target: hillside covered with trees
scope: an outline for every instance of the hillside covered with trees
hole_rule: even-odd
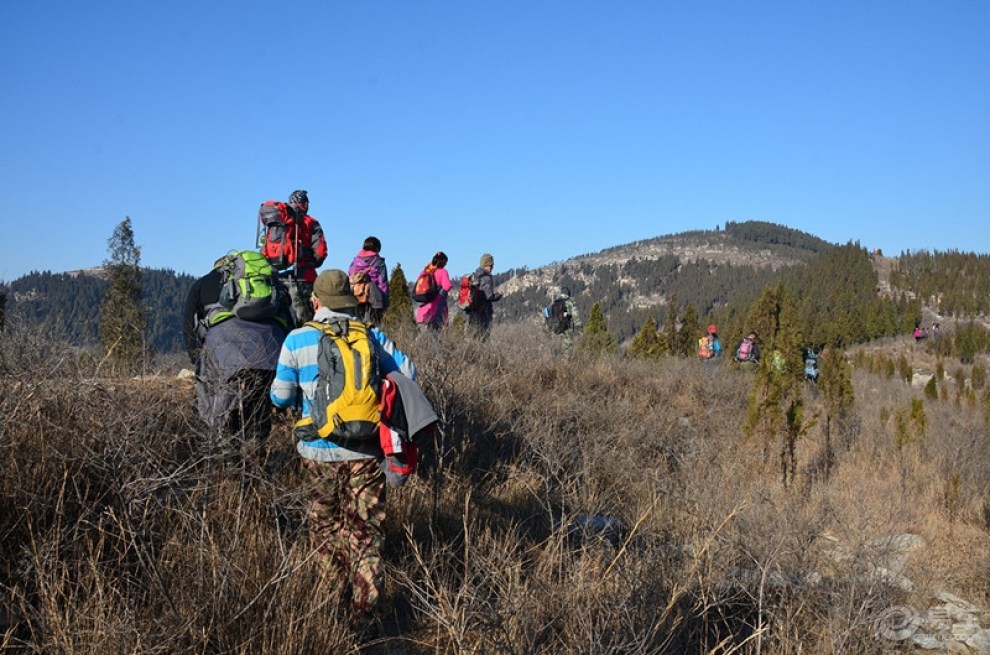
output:
[[[597,303],[607,319],[609,330],[621,342],[627,342],[651,319],[661,332],[672,332],[666,321],[682,322],[688,313],[700,322],[717,322],[723,335],[739,338],[751,328],[746,324],[753,305],[764,289],[782,284],[796,304],[802,336],[810,344],[847,345],[908,331],[921,316],[921,303],[910,293],[883,296],[878,293],[879,280],[869,253],[857,244],[834,245],[800,231],[766,222],[727,223],[725,230],[689,232],[607,250],[549,267],[538,271],[508,271],[497,278],[502,284],[521,274],[534,281],[501,301],[499,314],[517,320],[532,318],[561,286],[569,287],[581,312],[585,315]],[[674,239],[679,243],[673,252],[642,257],[642,251],[656,251],[658,245]]]
[[[897,258],[896,265],[892,270],[890,282],[892,287],[905,291],[936,308],[939,313],[950,316],[967,316],[984,315],[990,313],[990,255],[958,252],[923,252],[903,253]]]
[[[68,273],[34,272],[13,281],[6,287],[8,320],[36,327],[45,326],[72,345],[89,346],[99,343],[100,306],[103,295],[110,284],[100,268],[89,271]],[[160,353],[178,352],[184,349],[181,333],[181,315],[187,292],[194,280],[192,276],[167,269],[142,269],[141,283],[143,304],[147,310],[147,340],[153,350]]]
[[[660,333],[675,333],[689,318],[690,327],[716,321],[727,340],[735,340],[751,328],[747,324],[755,302],[766,289],[782,285],[794,302],[802,337],[809,344],[847,345],[907,332],[922,318],[923,306],[950,316],[972,317],[985,314],[990,304],[990,256],[949,252],[903,254],[893,260],[888,293],[881,293],[874,258],[857,244],[835,245],[801,231],[761,221],[727,222],[724,229],[691,231],[612,247],[533,270],[523,268],[496,273],[495,280],[506,295],[497,307],[497,322],[538,322],[543,305],[562,287],[569,287],[579,310],[586,317],[596,304],[617,344],[627,344],[651,320]],[[53,325],[70,344],[88,346],[98,343],[99,309],[107,283],[101,269],[70,273],[35,272],[7,284],[8,318],[30,325]],[[148,343],[158,353],[179,352],[183,347],[180,330],[182,305],[193,277],[168,270],[145,269],[142,274],[142,296],[148,319]]]

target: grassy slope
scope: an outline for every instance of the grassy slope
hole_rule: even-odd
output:
[[[921,393],[895,377],[855,371],[856,419],[836,440],[836,464],[827,478],[822,475],[821,421],[798,442],[798,477],[789,489],[780,485],[777,442],[750,443],[740,436],[751,373],[674,358],[656,364],[561,357],[543,335],[522,334],[522,326],[498,326],[489,344],[395,336],[420,365],[421,381],[444,420],[420,478],[389,494],[387,648],[413,653],[716,652],[718,644],[741,645],[741,652],[881,652],[871,628],[873,615],[896,603],[922,606],[932,590],[946,588],[983,603],[990,578],[986,491],[990,483],[990,445],[984,435],[986,405],[947,388],[945,401],[924,401],[927,428],[901,447],[895,446],[895,418]],[[43,338],[14,333],[0,345],[4,505],[0,573],[8,610],[22,617],[5,642],[36,653],[349,652],[363,640],[349,629],[336,592],[316,578],[305,537],[305,501],[287,421],[273,435],[277,473],[269,480],[253,469],[224,473],[204,448],[188,385],[100,376]],[[906,554],[904,573],[915,585],[911,593],[886,584],[870,572],[893,555],[884,536],[918,533],[926,546]],[[566,528],[582,515],[614,517],[623,527],[614,543],[572,533]],[[820,398],[808,389],[809,416],[821,411]]]

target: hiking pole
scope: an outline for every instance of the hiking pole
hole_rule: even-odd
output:
[[[299,247],[300,241],[300,224],[304,215],[299,215],[300,210],[293,206],[289,206],[292,210],[293,226],[293,265],[290,271],[290,294],[292,298],[293,312],[296,316],[297,324],[303,324],[308,314],[308,306],[309,298],[302,299],[300,255]]]
[[[300,274],[300,259],[299,242],[300,222],[303,216],[295,216],[294,235],[294,265],[295,273],[294,277],[298,281]]]
[[[257,249],[262,250],[263,245],[261,242],[261,217],[260,212],[258,218],[256,221],[256,236],[254,242]]]

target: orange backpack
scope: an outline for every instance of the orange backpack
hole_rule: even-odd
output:
[[[433,300],[439,294],[439,286],[436,281],[434,273],[438,268],[430,263],[419,275],[414,286],[412,297],[413,300],[420,303],[427,303]]]

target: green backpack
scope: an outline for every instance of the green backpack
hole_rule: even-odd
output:
[[[275,318],[284,300],[283,296],[284,292],[280,282],[267,259],[261,253],[251,250],[230,252],[217,261],[213,267],[220,272],[222,279],[218,302],[206,307],[206,323],[208,327],[215,325],[233,316],[250,321],[258,321]]]

